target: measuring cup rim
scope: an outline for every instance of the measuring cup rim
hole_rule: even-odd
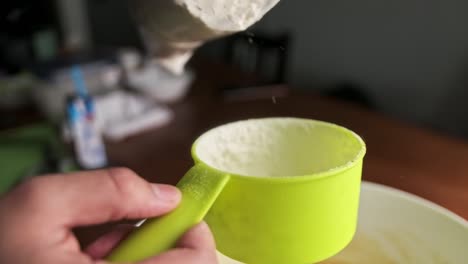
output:
[[[299,182],[322,179],[328,177],[340,174],[352,168],[364,158],[367,149],[364,140],[357,134],[353,131],[342,126],[328,122],[313,119],[290,117],[270,117],[266,118],[259,118],[249,119],[232,122],[212,128],[199,136],[195,141],[191,149],[191,155],[197,165],[199,163],[215,171],[231,175],[233,177],[239,177],[255,181],[274,183],[295,182]],[[203,137],[217,129],[235,124],[247,122],[262,121],[266,121],[269,120],[291,120],[307,122],[311,122],[319,125],[326,126],[339,130],[351,136],[358,141],[361,147],[358,153],[354,157],[353,159],[346,163],[330,169],[318,172],[304,175],[290,175],[270,177],[263,177],[248,175],[244,175],[218,169],[210,165],[199,158],[196,151],[198,143]]]

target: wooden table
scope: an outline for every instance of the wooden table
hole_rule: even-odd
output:
[[[276,116],[288,116],[318,119],[332,122],[348,127],[362,136],[367,144],[368,151],[365,159],[363,175],[364,180],[375,182],[398,188],[420,196],[436,203],[468,219],[468,142],[448,137],[396,120],[349,103],[341,102],[311,94],[302,93],[274,99],[269,97],[247,101],[225,101],[219,94],[219,87],[245,83],[256,78],[235,73],[236,69],[227,68],[226,65],[195,61],[194,66],[197,70],[198,78],[191,90],[191,94],[187,100],[172,106],[176,118],[167,126],[144,133],[119,143],[111,143],[107,145],[110,158],[116,164],[129,167],[150,181],[175,184],[191,165],[190,148],[191,144],[196,137],[208,129],[220,124],[241,119]],[[108,225],[78,230],[77,234],[84,245],[109,229]],[[35,112],[27,111],[23,118],[26,123],[37,118]]]
[[[220,92],[220,88],[253,80],[252,76],[236,74],[237,70],[228,68],[224,64],[208,63],[204,61],[198,64],[195,60],[194,66],[198,76],[187,99],[172,106],[176,118],[167,126],[149,131],[124,141],[107,145],[110,158],[115,164],[129,167],[148,180],[156,182],[175,184],[191,166],[190,147],[195,138],[208,129],[227,122],[250,118],[278,116],[286,116],[312,118],[336,123],[348,127],[362,136],[366,142],[368,150],[365,160],[363,176],[364,180],[375,182],[398,188],[415,194],[439,204],[468,219],[468,142],[443,136],[396,120],[349,103],[329,99],[312,94],[298,93],[285,97],[272,98],[267,96],[262,99],[231,101],[223,100]],[[111,229],[111,225],[94,227],[77,230],[78,238],[83,245]]]
[[[367,144],[368,150],[364,165],[364,180],[380,183],[401,189],[418,195],[443,206],[468,219],[468,143],[463,141],[442,136],[395,120],[348,103],[340,102],[309,94],[300,94],[276,99],[275,104],[271,98],[248,101],[228,102],[207,97],[195,97],[173,107],[175,111],[175,118],[171,124],[165,127],[148,132],[122,142],[109,144],[108,147],[111,159],[122,165],[130,167],[148,180],[175,184],[192,163],[189,152],[191,144],[196,137],[206,130],[220,124],[241,119],[274,116],[287,116],[313,118],[333,122],[348,127],[362,136]]]
[[[277,116],[305,117],[333,122],[348,127],[362,136],[367,144],[368,151],[365,159],[363,176],[364,180],[375,182],[398,188],[418,195],[439,204],[468,219],[468,143],[463,141],[442,136],[367,110],[352,104],[333,100],[310,94],[297,94],[273,100],[269,98],[246,101],[227,102],[220,99],[216,100],[210,96],[194,96],[183,102],[172,107],[175,112],[175,119],[165,127],[147,132],[121,142],[108,144],[109,157],[118,164],[129,167],[150,181],[175,184],[191,166],[190,147],[194,139],[208,129],[227,122],[250,118]],[[86,244],[99,235],[109,230],[109,226],[103,226],[78,231],[81,243]]]

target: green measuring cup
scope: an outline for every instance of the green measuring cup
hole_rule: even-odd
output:
[[[116,248],[107,259],[116,262],[140,261],[172,248],[180,237],[195,224],[205,219],[213,231],[219,251],[236,260],[250,264],[279,263],[298,264],[318,262],[334,255],[344,248],[352,239],[356,229],[362,165],[366,149],[363,140],[350,130],[333,124],[313,120],[293,118],[266,118],[235,122],[210,130],[197,139],[192,148],[192,154],[195,165],[178,184],[184,196],[180,205],[174,212],[160,218],[148,220]]]

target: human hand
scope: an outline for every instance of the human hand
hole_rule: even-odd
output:
[[[71,228],[98,224],[126,219],[144,219],[162,215],[176,208],[181,198],[180,192],[173,186],[158,184],[150,184],[129,170],[120,168],[64,175],[55,175],[36,177],[22,184],[0,199],[0,263],[10,264],[32,264],[36,263],[59,264],[65,263],[88,264],[104,264],[103,258],[109,253],[128,232],[128,230],[117,230],[98,239],[85,250],[81,250],[79,243],[73,233]],[[215,242],[207,225],[202,223],[185,234],[180,240],[176,248],[160,255],[144,261],[138,264],[216,264]]]

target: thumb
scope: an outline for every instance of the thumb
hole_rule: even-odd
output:
[[[124,219],[137,219],[153,217],[164,214],[174,209],[178,204],[181,198],[181,194],[175,187],[167,185],[150,184],[130,170],[121,168],[76,173],[67,175],[58,175],[38,177],[20,187],[11,194],[12,198],[18,197],[22,200],[20,204],[29,207],[32,211],[41,212],[37,217],[46,217],[48,221],[62,224],[70,227],[97,224]]]

